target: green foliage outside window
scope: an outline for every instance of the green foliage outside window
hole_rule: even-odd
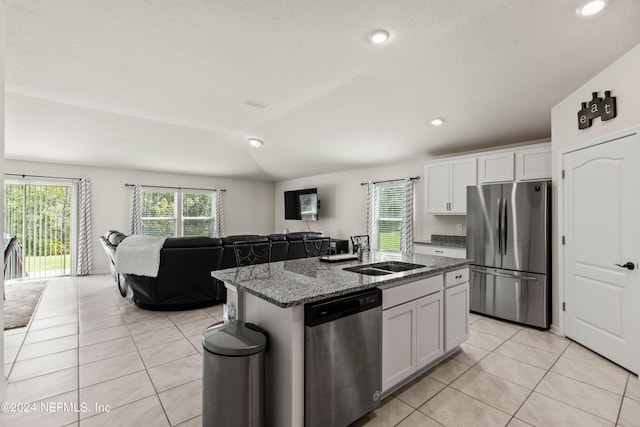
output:
[[[4,212],[5,216],[5,232],[12,236],[16,236],[26,257],[35,257],[57,255],[65,255],[70,253],[71,195],[71,190],[70,186],[17,184],[5,184]]]
[[[175,205],[176,193],[170,192],[151,192],[143,191],[141,195],[142,234],[152,236],[175,236],[176,230],[176,222],[175,218],[176,214]]]
[[[182,236],[213,236],[213,195],[209,193],[189,193],[142,191],[142,234],[153,236],[177,236],[178,213],[181,212],[182,230]],[[177,206],[181,203],[181,210]]]
[[[401,229],[403,210],[403,202],[404,186],[390,186],[388,187],[380,187],[378,190],[378,248],[382,251],[400,251]]]

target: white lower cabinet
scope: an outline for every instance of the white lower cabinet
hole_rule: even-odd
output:
[[[443,330],[443,311],[442,290],[433,294],[411,301],[383,311],[382,327],[383,331],[382,378],[382,388],[383,392],[407,378],[421,368],[426,366],[444,353]]]
[[[416,371],[416,329],[417,323],[416,319],[417,313],[415,301],[413,301],[382,311],[382,335],[383,339],[382,346],[382,390],[383,392],[409,376]]]
[[[442,291],[421,298],[416,301],[417,321],[416,333],[417,369],[423,368],[440,356],[444,354],[443,324],[444,318],[444,307],[442,295]]]
[[[444,354],[444,329],[443,275],[429,278],[388,289],[383,291],[382,332],[382,392],[388,390]]]
[[[469,283],[466,282],[461,284],[451,287],[445,289],[445,295],[444,299],[445,307],[445,352],[458,346],[467,340],[469,335]]]

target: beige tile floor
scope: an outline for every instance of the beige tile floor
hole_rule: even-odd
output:
[[[5,372],[10,382],[0,401],[16,404],[30,403],[31,412],[0,412],[0,426],[201,426],[201,332],[222,317],[221,306],[182,312],[152,312],[139,309],[120,297],[110,275],[97,276],[57,279],[50,282],[29,327],[5,332]],[[386,399],[378,409],[355,423],[359,426],[528,426],[582,426],[599,425],[640,426],[640,382],[637,377],[570,341],[552,334],[472,315],[471,335],[459,353]]]

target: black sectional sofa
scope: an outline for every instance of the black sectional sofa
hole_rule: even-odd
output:
[[[167,238],[160,252],[160,263],[157,277],[140,276],[133,274],[118,274],[115,268],[115,255],[118,244],[128,236],[118,231],[109,231],[99,238],[109,260],[110,271],[123,297],[129,296],[135,304],[142,308],[152,310],[184,310],[209,306],[226,301],[226,289],[220,281],[211,277],[211,271],[236,267],[236,263],[233,242],[262,240],[271,242],[271,262],[307,257],[303,239],[313,239],[328,247],[329,243],[328,238],[314,232],[301,232],[285,234],[259,235],[237,235],[220,238],[199,237],[171,237]]]

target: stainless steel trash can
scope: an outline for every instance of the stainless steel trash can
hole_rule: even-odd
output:
[[[225,322],[219,322],[206,329],[203,335],[203,427],[231,426],[264,426],[264,356],[267,344],[266,332],[255,325],[236,320]]]

